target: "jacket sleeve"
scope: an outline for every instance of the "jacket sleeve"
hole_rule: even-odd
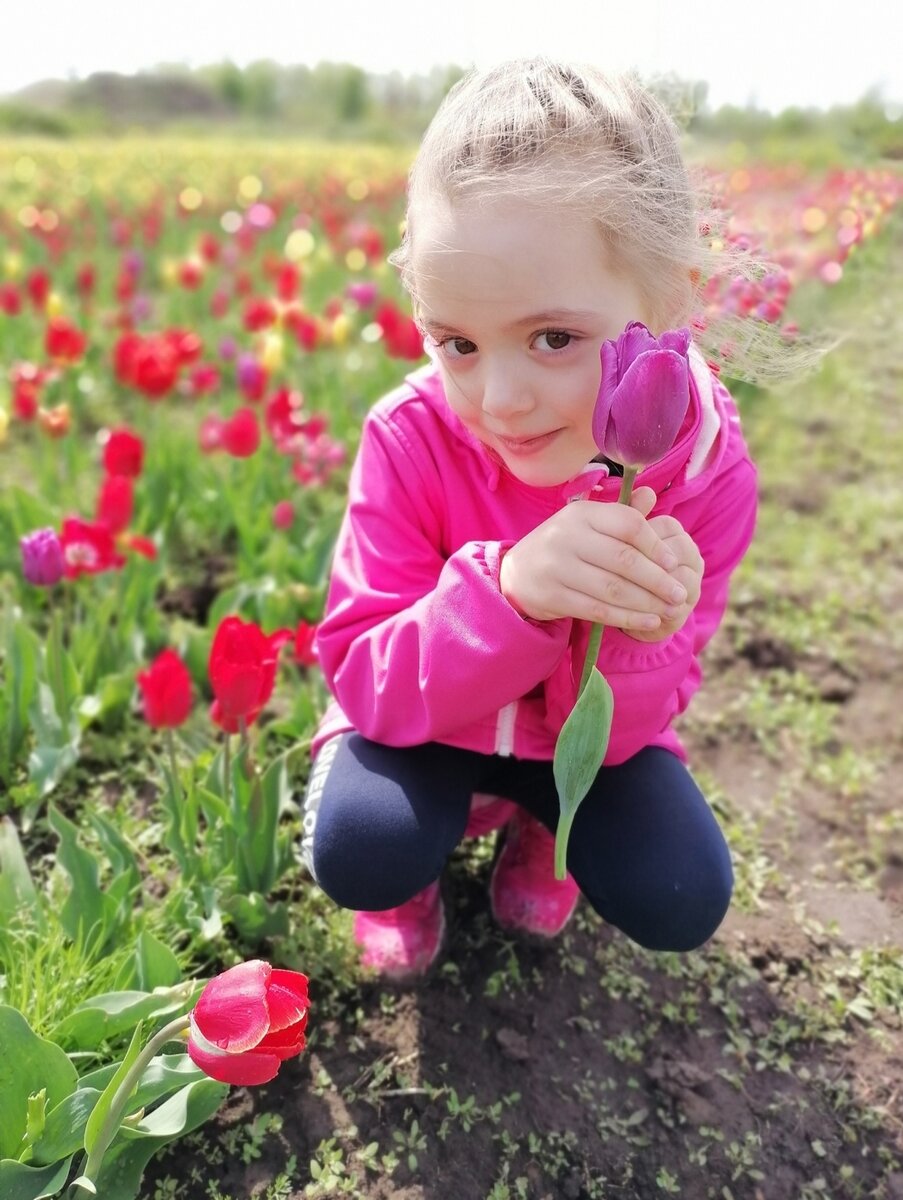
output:
[[[500,594],[498,577],[501,558],[511,541],[469,541],[446,556],[441,549],[441,523],[433,505],[443,493],[436,463],[421,451],[418,455],[398,426],[373,413],[366,420],[349,485],[349,501],[337,541],[325,614],[318,631],[317,649],[327,684],[355,728],[367,738],[392,746],[414,745],[448,736],[460,727],[487,718],[540,683],[552,671],[566,648],[571,624],[568,620],[540,623],[523,619]]]
[[[700,598],[692,614],[692,658],[690,668],[680,688],[680,711],[684,710],[700,684],[702,676],[699,655],[721,624],[727,604],[731,576],[748,549],[754,533],[758,506],[756,469],[748,457],[743,457],[732,465],[706,494],[705,503],[694,520],[686,522],[685,527],[696,543],[704,561],[704,570]]]

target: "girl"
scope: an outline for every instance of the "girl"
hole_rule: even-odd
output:
[[[602,917],[646,948],[688,950],[710,938],[726,912],[733,884],[729,852],[714,816],[685,765],[685,753],[671,725],[700,684],[699,655],[723,617],[730,575],[752,539],[757,483],[732,400],[693,347],[688,415],[669,453],[640,473],[631,506],[618,504],[617,465],[600,458],[590,422],[600,383],[600,346],[636,320],[658,333],[688,321],[704,258],[693,197],[672,120],[636,81],[538,58],[473,73],[452,91],[433,120],[411,171],[405,242],[390,260],[400,267],[431,361],[373,407],[363,428],[318,641],[320,662],[334,699],[318,729],[305,808],[304,854],[317,883],[340,905],[356,910],[354,929],[364,963],[394,978],[421,973],[438,957],[445,924],[438,876],[461,836],[504,828],[489,891],[494,917],[504,927],[549,937],[564,928],[581,893]],[[557,735],[574,702],[591,620],[606,626],[597,663],[614,691],[614,722],[607,756],[570,832],[567,880],[556,882],[551,861],[559,805],[551,765]]]

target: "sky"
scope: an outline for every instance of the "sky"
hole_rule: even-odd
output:
[[[898,32],[898,0],[682,0],[455,0],[417,5],[408,0],[153,0],[3,0],[3,36],[0,45],[0,94],[7,94],[42,78],[83,78],[97,69],[130,73],[166,62],[195,66],[230,59],[242,67],[258,58],[314,66],[318,61],[350,62],[374,72],[422,73],[435,65],[483,66],[507,57],[546,53],[617,69],[634,67],[645,77],[664,73],[709,83],[709,106],[752,103],[775,112],[791,105],[822,108],[853,102],[874,87],[896,114],[903,109],[903,61]]]

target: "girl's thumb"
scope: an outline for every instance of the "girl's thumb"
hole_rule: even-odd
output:
[[[647,516],[653,507],[657,498],[655,491],[651,487],[643,486],[634,490],[631,496],[630,506],[640,511],[643,516]]]

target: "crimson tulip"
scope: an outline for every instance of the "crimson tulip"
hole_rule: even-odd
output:
[[[107,526],[113,534],[119,534],[126,530],[132,519],[134,507],[134,487],[132,479],[124,475],[106,475],[102,481],[98,496],[96,514],[97,521]]]
[[[88,341],[86,335],[64,317],[58,315],[49,321],[45,335],[45,351],[50,358],[66,363],[72,364],[80,360],[84,353]]]
[[[192,705],[192,680],[188,669],[177,653],[171,649],[165,649],[154,660],[148,669],[137,674],[137,682],[142,694],[144,716],[148,724],[154,728],[174,728],[184,723],[190,713]]]
[[[221,1082],[242,1086],[264,1084],[275,1077],[283,1061],[302,1053],[309,1010],[308,978],[299,972],[277,969],[260,960],[251,960],[228,969],[207,983],[191,1015],[187,1050],[192,1061],[210,1077]]]
[[[691,333],[686,329],[665,332],[658,339],[640,322],[630,322],[617,339],[604,342],[601,348],[602,380],[592,419],[593,437],[601,452],[626,468],[641,468],[663,457],[671,447],[683,421],[689,402],[689,372],[688,353]]]
[[[111,569],[121,568],[125,563],[125,558],[116,551],[112,533],[106,525],[85,521],[79,518],[66,518],[63,522],[60,537],[64,560],[64,574],[66,578],[76,578],[85,573],[96,574]]]
[[[108,475],[123,476],[133,478],[140,476],[143,466],[144,444],[141,438],[130,430],[124,427],[112,431],[104,445],[103,456],[103,465]]]
[[[238,732],[242,721],[248,726],[256,720],[274,690],[279,649],[294,636],[289,630],[280,630],[268,636],[253,622],[246,622],[235,616],[228,616],[222,620],[214,636],[208,666],[210,680],[215,698],[211,712],[211,719],[228,733]]]
[[[255,412],[249,408],[240,408],[223,425],[221,431],[221,444],[223,449],[233,457],[244,458],[252,456],[259,448],[261,437],[260,425]]]
[[[315,642],[316,642],[317,628],[316,624],[309,624],[301,620],[298,625],[295,635],[294,646],[294,655],[295,661],[299,666],[308,667],[316,665],[318,661]]]

